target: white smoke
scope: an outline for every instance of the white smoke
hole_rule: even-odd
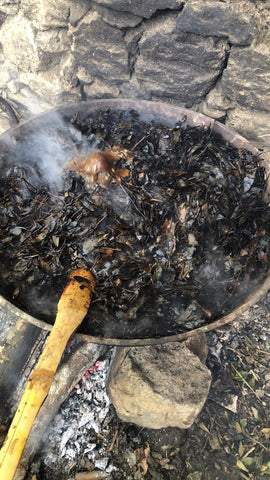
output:
[[[37,130],[29,134],[26,139],[17,145],[17,153],[20,160],[39,169],[42,179],[49,184],[56,184],[61,187],[61,182],[64,164],[76,156],[85,155],[89,155],[98,149],[98,141],[94,138],[87,139],[82,133],[69,123],[66,123],[58,113],[54,112],[49,114],[49,123],[40,127],[37,126]]]

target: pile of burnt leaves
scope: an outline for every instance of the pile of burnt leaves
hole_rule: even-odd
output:
[[[126,173],[120,180],[113,178],[108,186],[97,184],[89,191],[83,178],[75,172],[64,171],[60,184],[44,180],[41,165],[28,162],[26,151],[19,144],[12,160],[2,158],[0,193],[1,197],[0,215],[1,223],[0,251],[1,261],[1,293],[22,309],[49,322],[53,321],[57,302],[68,275],[72,269],[80,267],[91,268],[96,278],[96,292],[81,331],[101,336],[126,337],[158,336],[174,334],[208,324],[240,304],[263,280],[269,266],[269,240],[270,208],[264,200],[266,185],[265,170],[250,152],[236,149],[206,128],[183,126],[179,123],[172,127],[143,120],[134,112],[114,112],[109,110],[88,118],[76,116],[69,120],[88,142],[90,151],[94,142],[96,150],[110,149],[115,146],[128,150],[133,156],[120,155],[115,167]]]

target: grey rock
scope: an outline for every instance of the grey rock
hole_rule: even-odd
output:
[[[245,48],[236,47],[232,47],[227,67],[224,72],[222,78],[222,88],[223,92],[230,100],[248,108],[252,108],[270,112],[270,54],[269,45],[260,44],[258,45]]]
[[[15,66],[4,58],[5,57],[1,56],[0,63],[0,88],[2,89],[6,87],[7,83],[11,81],[16,75]]]
[[[66,52],[70,50],[70,39],[68,35],[67,29],[62,28],[60,29],[52,29],[44,31],[39,31],[36,33],[35,40],[38,48],[42,51],[47,53],[56,54]]]
[[[78,26],[70,30],[73,43],[73,54],[77,64],[84,67],[87,72],[94,78],[105,80],[110,84],[111,82],[119,84],[125,80],[129,79],[128,64],[128,52],[121,31],[111,26],[104,22],[96,11],[92,11],[87,13]]]
[[[205,99],[200,106],[200,111],[206,115],[212,117],[210,118],[219,119],[225,116],[228,110],[232,108],[232,105],[228,98],[224,95],[222,88],[220,80],[216,85],[207,95]]]
[[[91,84],[94,82],[94,78],[89,72],[83,65],[79,65],[77,68],[76,76],[81,83],[84,84]]]
[[[157,10],[176,9],[181,9],[184,2],[181,0],[146,0],[137,2],[133,0],[96,0],[96,3],[106,6],[118,11],[131,13],[131,14],[144,17],[149,19]]]
[[[80,0],[80,2],[73,2],[70,7],[69,20],[69,21],[72,26],[76,26],[78,23],[91,8],[91,4],[90,4],[89,0]]]
[[[1,31],[3,52],[6,58],[10,60],[17,67],[24,72],[34,72],[43,71],[59,62],[59,55],[69,49],[69,38],[65,29],[56,30],[38,31],[34,28],[32,22],[25,17],[21,13],[7,20],[4,24]]]
[[[211,375],[208,369],[201,362],[199,358],[190,351],[184,343],[168,343],[170,344],[141,347],[124,348],[118,349],[112,365],[108,383],[108,392],[119,417],[124,421],[134,423],[143,427],[156,429],[171,426],[182,428],[187,428],[191,426],[204,404],[209,391],[211,380]]]
[[[120,92],[123,97],[128,98],[151,100],[153,97],[150,92],[147,88],[147,86],[144,86],[142,82],[137,80],[134,76],[130,81],[125,82],[118,88],[120,88]]]
[[[241,107],[237,107],[228,111],[226,123],[226,126],[230,127],[251,141],[259,147],[262,147],[269,151],[270,151],[270,132],[269,128],[270,120],[270,113],[257,110],[249,109]]]
[[[93,3],[95,9],[100,15],[105,22],[114,27],[121,28],[136,27],[144,18],[137,15],[133,15],[132,13],[124,12],[119,12],[110,8],[102,6],[97,3]]]
[[[111,85],[98,79],[91,84],[89,85],[84,85],[83,89],[85,94],[88,99],[109,98],[117,98],[119,95],[119,88],[115,85]]]
[[[0,12],[4,13],[8,15],[14,15],[18,12],[20,5],[20,0],[0,0]]]
[[[194,34],[176,33],[176,14],[166,14],[148,22],[147,28],[139,41],[139,49],[140,53],[135,64],[134,79],[153,96],[157,97],[170,98],[189,106],[203,98],[214,84],[222,69],[226,58],[227,42],[223,40],[215,41],[211,38],[200,37]]]
[[[30,21],[23,16],[21,12],[18,15],[6,21],[2,27],[1,31],[3,52],[6,58],[10,60],[14,64],[23,71],[38,71],[48,64],[49,59],[49,55],[44,54],[40,55],[35,44],[35,30]]]
[[[209,1],[201,0],[189,0],[186,4],[182,12],[179,14],[177,23],[179,30],[205,36],[225,37],[229,39],[232,44],[245,45],[250,44],[257,34],[257,27],[255,19],[251,12],[254,14],[254,8],[251,3],[244,0],[239,0],[236,2],[224,2],[213,0]]]
[[[119,96],[167,101],[199,110],[213,118],[226,120],[228,124],[258,145],[269,148],[269,138],[270,86],[269,77],[270,7],[267,1],[233,0],[146,0],[139,2],[128,0],[20,0],[0,0],[0,28],[1,32],[0,73],[0,88],[14,103],[37,113],[52,105],[57,105],[64,101],[78,101],[81,97],[81,89],[87,98]]]
[[[35,0],[21,0],[21,11],[25,16],[31,20],[33,25],[37,28],[47,30],[45,29],[51,28],[62,27],[67,26],[70,10],[71,4],[71,0],[39,0],[38,2]]]
[[[10,128],[11,126],[10,122],[10,118],[9,117],[1,113],[0,114],[0,134],[4,132]]]
[[[1,12],[1,9],[0,12],[0,28],[2,24],[3,24],[7,17],[5,14],[6,13]]]
[[[52,105],[57,105],[65,102],[74,101],[74,102],[79,101],[81,97],[79,89],[76,85],[76,78],[74,75],[75,66],[74,65],[74,61],[71,56],[68,54],[62,57],[57,66],[53,66],[44,71],[35,73],[36,72],[24,72],[20,74],[20,80],[29,87],[33,95],[40,97]]]
[[[16,80],[12,79],[7,83],[7,87],[10,93],[14,95],[15,95],[23,88],[23,84],[20,82]]]
[[[107,7],[94,3],[94,8],[100,15],[105,22],[113,26],[120,28],[134,27],[138,25],[142,21],[143,17],[126,12],[117,11]]]
[[[143,31],[143,30],[140,25],[136,27],[128,29],[125,31],[124,36],[125,43],[128,53],[128,67],[130,74],[130,78],[132,78],[134,72],[135,66],[137,59],[140,54],[139,47],[139,42],[141,38]]]

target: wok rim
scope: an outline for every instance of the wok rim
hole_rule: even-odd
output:
[[[9,141],[11,136],[15,138],[17,134],[22,134],[24,130],[32,131],[43,124],[48,122],[48,117],[54,114],[58,114],[63,117],[77,113],[82,113],[86,115],[97,110],[99,108],[114,108],[118,110],[126,110],[132,108],[140,113],[145,112],[156,119],[161,116],[160,121],[164,120],[175,122],[181,120],[185,121],[191,125],[209,126],[214,132],[218,133],[230,144],[238,148],[242,148],[247,150],[261,158],[261,162],[265,167],[269,177],[270,173],[270,163],[267,159],[263,158],[263,154],[245,138],[219,122],[201,113],[175,105],[156,101],[129,99],[101,99],[97,100],[91,100],[74,104],[63,105],[48,110],[4,132],[0,136],[0,140]],[[79,340],[97,344],[101,344],[115,346],[141,346],[184,341],[190,337],[211,331],[223,326],[231,322],[240,316],[263,297],[270,288],[270,270],[269,268],[263,281],[246,299],[243,303],[230,312],[223,315],[211,323],[188,331],[176,334],[158,337],[140,338],[116,338],[95,336],[76,332],[75,337]],[[44,321],[34,317],[20,309],[0,295],[0,306],[6,309],[19,319],[34,325],[42,330],[51,331],[52,326]]]

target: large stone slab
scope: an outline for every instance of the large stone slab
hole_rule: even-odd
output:
[[[228,38],[232,44],[245,45],[250,44],[257,34],[257,27],[255,19],[251,12],[254,13],[254,7],[250,2],[243,0],[238,0],[235,2],[225,2],[214,0],[209,1],[201,0],[189,0],[186,4],[183,10],[179,15],[177,23],[180,30],[186,32],[192,33],[206,37],[211,36]]]
[[[128,64],[128,53],[122,33],[119,29],[113,27],[104,22],[97,11],[91,11],[86,14],[77,27],[70,30],[72,41],[72,49],[74,57],[78,66],[83,66],[86,71],[93,77],[106,80],[108,83],[115,82],[119,84],[123,81],[129,79]]]
[[[68,55],[63,56],[57,66],[53,66],[45,71],[37,73],[21,73],[20,78],[24,85],[26,85],[30,88],[34,95],[37,95],[51,104],[56,105],[70,101],[76,102],[80,100],[81,98],[79,87],[76,87],[77,81],[74,72],[73,58]]]
[[[125,348],[118,348],[109,377],[108,390],[110,397],[119,417],[124,421],[134,423],[143,427],[156,429],[172,426],[182,428],[189,428],[202,408],[207,397],[211,381],[211,375],[209,371],[199,358],[183,343],[170,343],[165,345]]]
[[[270,112],[270,52],[269,45],[260,44],[246,48],[236,47],[232,47],[227,67],[222,76],[222,88],[223,92],[230,100],[248,108],[252,108]]]
[[[128,12],[138,16],[149,18],[158,10],[174,9],[178,9],[182,8],[184,1],[180,0],[146,0],[142,1],[126,0],[94,0],[100,4],[122,12]]]
[[[46,70],[59,62],[59,54],[67,51],[70,47],[70,42],[65,29],[56,30],[38,31],[34,28],[32,22],[21,13],[7,20],[2,27],[1,32],[1,40],[4,56],[12,62],[20,70],[24,72],[37,72]]]
[[[139,42],[139,55],[135,64],[134,76],[132,80],[141,84],[141,88],[156,97],[170,98],[189,106],[203,98],[214,84],[222,69],[225,61],[228,47],[226,40],[214,41],[211,37],[207,38],[192,34],[176,32],[176,24],[177,14],[166,14],[148,22],[147,27]]]

